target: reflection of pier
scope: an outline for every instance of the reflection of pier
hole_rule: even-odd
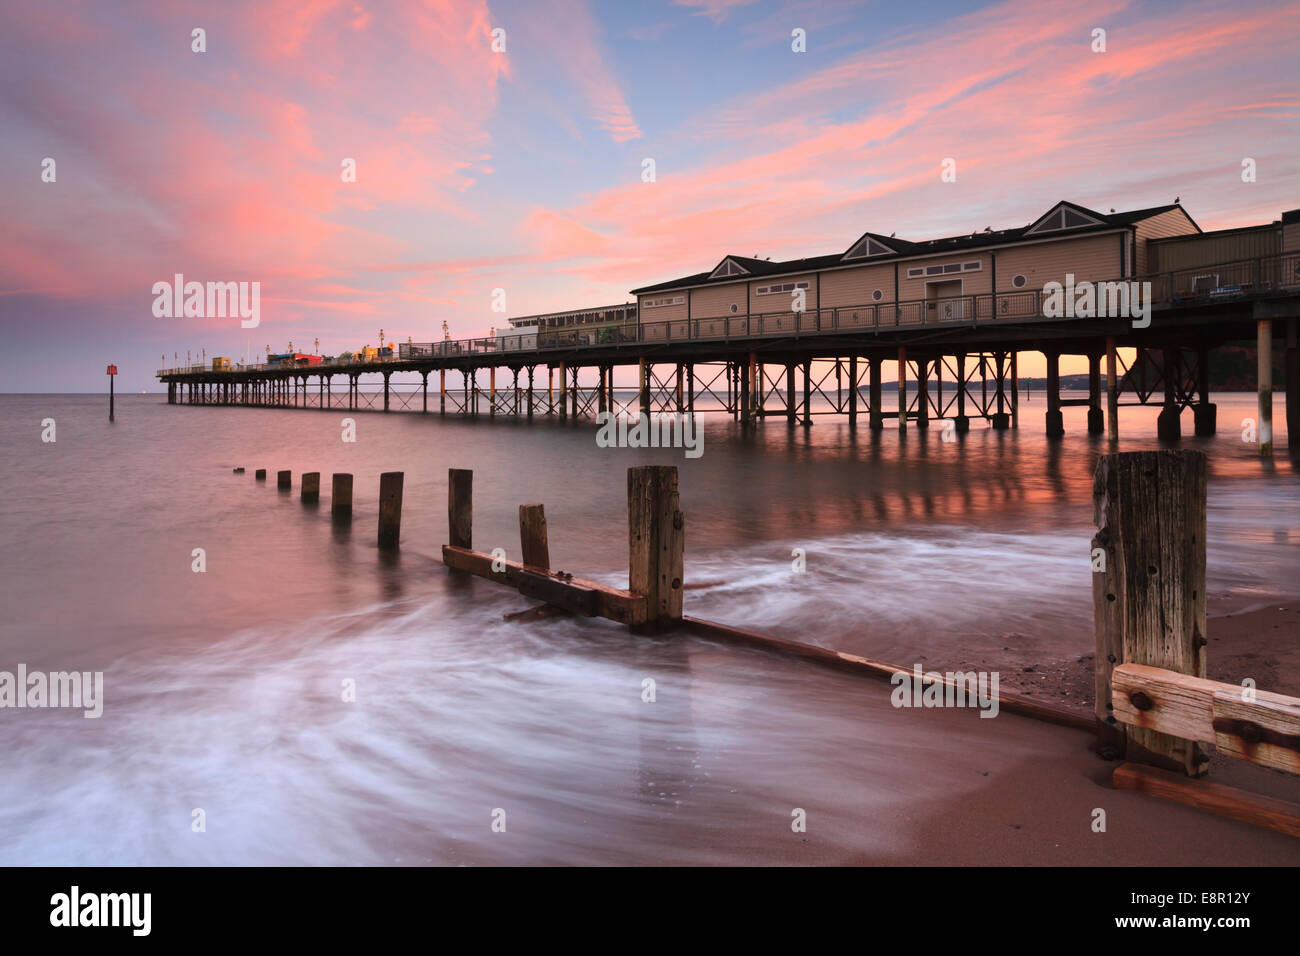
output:
[[[806,426],[814,415],[841,415],[879,430],[891,419],[900,427],[925,429],[936,420],[950,421],[960,433],[977,417],[1000,429],[1019,427],[1018,354],[1042,352],[1047,363],[1046,430],[1051,437],[1063,435],[1063,406],[1085,405],[1089,433],[1118,435],[1117,412],[1120,405],[1160,405],[1159,436],[1170,441],[1181,436],[1181,411],[1191,406],[1196,435],[1214,434],[1216,409],[1209,401],[1209,351],[1227,342],[1254,338],[1258,346],[1260,452],[1271,453],[1271,364],[1274,335],[1286,334],[1288,427],[1300,433],[1300,359],[1295,332],[1300,305],[1300,253],[1214,266],[1216,276],[1250,273],[1259,280],[1205,291],[1197,284],[1208,267],[1151,277],[1155,302],[1149,327],[1137,329],[1128,318],[1048,318],[1039,292],[963,296],[957,308],[928,308],[926,303],[835,309],[629,325],[594,342],[541,333],[528,343],[490,338],[402,345],[393,359],[286,368],[174,369],[160,371],[170,403],[398,411],[478,416],[583,418],[624,407],[615,398],[614,371],[622,366],[637,368],[637,411],[693,413],[700,398],[749,425],[771,417]],[[1062,399],[1059,366],[1062,354],[1088,357],[1088,398]],[[884,375],[893,369],[898,396],[885,396]],[[382,390],[363,390],[362,378],[382,380]],[[1135,350],[1131,364],[1121,363],[1120,349]],[[1107,383],[1105,408],[1101,383],[1104,361]],[[332,388],[335,377],[345,380],[345,392]]]

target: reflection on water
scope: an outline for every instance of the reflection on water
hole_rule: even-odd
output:
[[[1048,444],[1035,405],[1017,432],[975,431],[949,444],[937,430],[877,434],[825,416],[807,430],[772,421],[747,434],[721,415],[706,419],[705,456],[693,461],[671,451],[597,450],[592,425],[467,422],[415,416],[357,415],[357,444],[340,442],[341,413],[169,408],[152,398],[119,400],[118,425],[108,429],[97,398],[16,396],[0,399],[0,459],[7,496],[1,572],[0,668],[104,669],[105,717],[46,711],[0,712],[0,863],[310,863],[701,862],[765,857],[755,827],[789,833],[790,806],[816,806],[826,852],[890,859],[920,837],[905,827],[864,827],[914,801],[980,787],[980,761],[1031,759],[1034,745],[998,737],[998,758],[980,750],[991,723],[943,713],[922,727],[901,719],[877,688],[762,655],[675,636],[639,638],[600,621],[503,622],[524,601],[488,583],[450,576],[436,559],[445,534],[446,468],[475,469],[475,547],[518,553],[517,504],[545,502],[555,566],[625,584],[625,467],[646,462],[678,464],[687,526],[688,613],[898,661],[949,661],[1010,631],[1064,652],[1091,647],[1091,471],[1107,443],[1084,435],[1082,409],[1067,409],[1067,439]],[[1300,530],[1300,481],[1287,458],[1262,464],[1233,431],[1185,444],[1211,453],[1209,576],[1212,595],[1294,593]],[[301,471],[354,473],[355,522],[344,526],[297,499]],[[402,552],[383,557],[375,546],[378,475],[406,471]],[[941,747],[955,777],[933,781],[872,771]],[[1125,448],[1154,447],[1154,412],[1124,410]],[[1254,415],[1253,396],[1218,396],[1220,423]],[[47,415],[59,420],[58,443],[42,446],[37,425]],[[274,470],[293,469],[295,493],[275,493]],[[489,831],[492,809],[506,810],[508,839]],[[192,809],[206,811],[207,834],[190,833]],[[807,551],[807,573],[792,573],[791,549]],[[195,547],[206,549],[207,573],[189,570]],[[345,680],[356,681],[357,702],[342,701]],[[655,681],[656,702],[642,701],[645,680]]]

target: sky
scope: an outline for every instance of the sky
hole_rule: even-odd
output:
[[[1105,211],[1181,202],[1204,230],[1267,222],[1300,205],[1300,4],[1276,2],[822,2],[755,0],[597,3],[580,0],[321,0],[189,3],[0,1],[0,392],[102,390],[105,364],[118,364],[122,391],[157,390],[154,372],[179,354],[263,358],[267,348],[335,353],[388,341],[468,337],[506,324],[492,302],[501,288],[508,316],[628,301],[629,289],[712,268],[726,253],[789,258],[843,251],[865,230],[915,240],[1028,224],[1062,198]],[[245,330],[235,318],[155,317],[153,285],[179,273],[191,281],[260,282],[260,325]],[[1041,374],[1042,359],[1026,355],[1020,374]],[[956,160],[956,182],[941,182],[941,162]],[[1256,182],[1242,183],[1241,161],[1256,161]],[[794,51],[793,30],[803,30],[807,49]],[[1094,52],[1096,30],[1105,30],[1105,52]]]

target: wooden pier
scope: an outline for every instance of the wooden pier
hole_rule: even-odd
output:
[[[1174,441],[1182,435],[1182,412],[1190,407],[1195,435],[1215,434],[1216,408],[1209,400],[1209,354],[1228,342],[1254,342],[1258,353],[1259,445],[1263,455],[1272,453],[1271,361],[1275,340],[1285,348],[1288,428],[1300,434],[1300,351],[1297,346],[1297,319],[1300,315],[1300,254],[1213,266],[1217,274],[1259,276],[1227,293],[1190,295],[1180,274],[1151,276],[1154,301],[1149,327],[1137,328],[1129,318],[1048,318],[1039,292],[966,296],[936,311],[928,301],[668,322],[642,322],[599,344],[580,344],[571,336],[538,336],[535,348],[506,348],[498,337],[400,344],[391,360],[290,367],[180,368],[159,371],[171,404],[396,411],[495,419],[586,419],[622,408],[614,391],[615,369],[636,369],[634,413],[692,414],[702,399],[749,426],[769,419],[810,426],[815,415],[837,415],[879,431],[890,420],[903,430],[950,420],[958,433],[968,430],[972,419],[984,419],[995,429],[1018,428],[1023,417],[1018,372],[1021,353],[1040,352],[1048,365],[1044,427],[1051,438],[1064,435],[1063,407],[1086,405],[1088,433],[1117,439],[1119,407],[1159,406],[1159,437]],[[1088,362],[1088,396],[1082,399],[1062,399],[1059,372],[1061,356],[1084,356]],[[897,367],[897,399],[886,399],[883,377],[886,364]],[[1120,350],[1135,350],[1131,364],[1121,361]]]

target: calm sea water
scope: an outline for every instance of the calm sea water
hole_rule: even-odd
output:
[[[690,461],[680,451],[597,449],[592,424],[443,421],[435,415],[355,413],[357,442],[341,442],[342,412],[171,407],[158,395],[122,397],[111,427],[102,396],[0,396],[0,475],[3,479],[0,670],[104,670],[105,714],[96,722],[71,711],[0,711],[0,863],[401,863],[713,861],[754,857],[748,831],[757,807],[790,806],[786,790],[814,779],[827,813],[845,821],[899,797],[886,783],[846,786],[833,747],[881,757],[934,740],[901,727],[872,740],[871,724],[891,720],[886,694],[761,655],[680,637],[634,638],[609,623],[559,619],[526,626],[502,621],[526,601],[488,582],[453,579],[437,560],[446,532],[446,469],[474,469],[474,545],[518,554],[517,504],[545,503],[553,566],[626,585],[625,468],[636,463],[677,464],[687,525],[687,613],[905,664],[953,662],[1016,631],[1063,655],[1091,650],[1091,472],[1106,443],[1086,437],[1082,409],[1067,408],[1065,441],[1043,438],[1041,394],[1023,406],[1020,430],[996,434],[979,423],[958,443],[942,443],[938,429],[878,435],[828,416],[796,430],[772,419],[748,435],[724,416],[704,416],[705,455]],[[1182,442],[1210,452],[1209,577],[1212,602],[1300,593],[1300,476],[1287,458],[1282,399],[1277,400],[1278,458],[1263,464],[1237,424],[1256,413],[1253,395],[1218,395],[1220,435]],[[379,473],[406,472],[401,554],[383,556],[374,544]],[[355,523],[342,531],[328,521],[330,472],[355,474]],[[1122,410],[1124,449],[1156,447],[1154,410]],[[844,824],[834,839],[844,849],[889,853],[893,837]],[[322,472],[322,505],[303,507],[296,488],[301,471]],[[949,740],[986,732],[980,720],[951,725]],[[493,809],[506,810],[510,840],[488,828]],[[293,493],[276,491],[275,470],[293,470]],[[658,681],[658,702],[641,701],[644,678]],[[794,548],[807,552],[807,573],[791,573]],[[57,441],[41,442],[44,418],[56,419]],[[207,833],[191,832],[194,808],[206,814]],[[206,573],[191,571],[194,548],[206,552]],[[342,701],[343,682],[356,682],[356,702]],[[709,805],[708,826],[691,808]]]

